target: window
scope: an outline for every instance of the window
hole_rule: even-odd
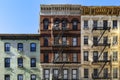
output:
[[[118,52],[116,51],[114,51],[113,54],[113,61],[118,61],[118,57],[116,56],[118,56]]]
[[[103,60],[107,61],[108,59],[108,52],[104,52],[103,56]]]
[[[43,22],[44,30],[47,30],[48,29],[49,21],[48,19],[44,19]]]
[[[93,61],[98,61],[98,51],[93,51]]]
[[[36,75],[35,74],[31,74],[31,80],[36,80]]]
[[[67,61],[67,54],[65,53],[63,53],[63,61]]]
[[[23,51],[23,43],[18,43],[18,51]]]
[[[93,27],[95,27],[95,29],[98,25],[98,21],[97,20],[93,20]]]
[[[117,36],[113,36],[113,40],[112,44],[115,45],[119,44],[118,43],[118,37]]]
[[[34,52],[35,50],[36,52],[36,43],[31,43],[30,46],[30,51]]]
[[[113,29],[117,28],[117,20],[113,20]]]
[[[68,70],[64,69],[66,70],[63,70],[63,79],[68,79]]]
[[[89,71],[87,70],[89,69],[84,69],[84,78],[88,78]]]
[[[23,58],[18,58],[18,67],[23,67]]]
[[[88,45],[88,36],[84,36],[84,45]]]
[[[46,36],[44,39],[44,46],[48,46],[48,38]]]
[[[77,38],[75,37],[73,38],[72,39],[73,46],[77,46]]]
[[[59,54],[57,53],[55,53],[54,58],[55,63],[57,61],[58,63],[59,59]]]
[[[54,79],[57,79],[59,75],[59,73],[58,69],[53,69],[53,75]]]
[[[94,77],[98,77],[98,69],[95,68],[93,74]]]
[[[59,38],[58,37],[54,37],[54,44],[57,45],[59,44]]]
[[[36,67],[36,58],[31,58],[31,67]]]
[[[88,61],[88,51],[84,51],[84,61]]]
[[[103,27],[105,30],[108,26],[108,21],[107,20],[103,20]]]
[[[64,31],[67,27],[67,20],[63,20],[62,23],[62,28]]]
[[[93,39],[93,43],[94,45],[98,44],[98,40],[97,42],[98,37],[96,36],[94,36]]]
[[[18,80],[23,80],[23,74],[18,74]]]
[[[118,78],[118,68],[113,68],[113,78]]]
[[[10,43],[5,43],[4,45],[5,47],[5,51],[7,51],[5,52],[10,51]]]
[[[104,68],[103,75],[106,79],[108,76],[108,68]]]
[[[8,67],[10,67],[10,58],[5,58],[5,65],[6,69]]]
[[[46,69],[44,69],[44,80],[49,80],[50,76],[50,70]]]
[[[72,28],[73,30],[77,30],[78,25],[78,21],[74,20],[72,23]]]
[[[108,37],[106,36],[104,37],[103,38],[103,44],[107,44],[108,42]]]
[[[63,45],[67,45],[67,38],[66,37],[62,37],[62,43]]]
[[[60,29],[59,26],[60,20],[58,19],[57,18],[54,22],[53,30],[54,29],[55,30],[59,30]]]
[[[10,80],[10,76],[11,75],[7,74],[4,76],[5,80]]]
[[[77,62],[77,53],[73,53],[73,62]]]
[[[88,28],[88,20],[84,20],[84,29],[87,28]]]
[[[73,80],[77,80],[77,76],[78,72],[77,74],[77,69],[73,69],[72,72],[72,78]]]
[[[49,61],[49,55],[50,54],[46,53],[44,55],[44,63],[48,63]]]

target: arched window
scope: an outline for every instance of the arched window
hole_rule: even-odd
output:
[[[48,46],[48,38],[44,38],[44,46]]]
[[[58,30],[60,29],[59,25],[60,21],[61,20],[57,18],[54,20],[54,24],[53,29]]]
[[[78,28],[78,20],[72,20],[72,28],[73,30],[77,30]]]
[[[49,20],[48,19],[44,19],[43,22],[44,30],[47,30],[49,25]]]
[[[67,28],[67,19],[63,19],[62,22],[62,28],[63,30]]]

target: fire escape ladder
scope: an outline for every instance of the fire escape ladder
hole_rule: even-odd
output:
[[[99,39],[98,38],[98,42],[99,42],[106,30],[104,30],[101,35]]]
[[[98,55],[98,60],[104,51],[106,47],[105,45],[101,52],[99,56]]]
[[[98,77],[104,68],[107,62],[105,62],[99,72],[98,75]]]

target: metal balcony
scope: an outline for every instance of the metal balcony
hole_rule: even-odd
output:
[[[94,58],[93,63],[99,63],[110,62],[112,60],[105,59],[101,60],[95,59]]]
[[[110,48],[110,43],[105,42],[107,43],[98,43],[96,40],[94,43],[93,41],[93,46],[109,46]]]
[[[99,27],[95,26],[97,27],[94,26],[92,30],[92,31],[95,30],[110,30],[112,28],[108,27]]]
[[[92,74],[92,78],[95,79],[110,79],[110,77],[108,73],[106,74],[105,74],[102,76],[100,76],[96,74]]]

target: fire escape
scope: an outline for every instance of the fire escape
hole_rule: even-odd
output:
[[[101,47],[102,50],[101,50],[100,54],[97,54],[98,53],[94,51],[93,53],[97,53],[96,54],[96,56],[93,56],[93,64],[98,64],[99,65],[100,63],[100,67],[99,70],[94,70],[92,76],[92,78],[96,80],[97,79],[108,79],[106,80],[110,79],[110,74],[108,73],[108,69],[105,68],[106,65],[111,63],[111,62],[110,58],[111,60],[110,56],[108,59],[108,52],[103,50],[107,49],[105,48],[110,48],[110,43],[108,43],[108,35],[104,37],[103,35],[104,35],[106,31],[110,32],[110,27],[108,27],[108,23],[107,20],[103,20],[103,26],[102,27],[98,27],[97,25],[97,21],[94,21],[94,23],[93,27],[92,32],[95,31],[100,31],[103,33],[98,36],[100,37],[93,37],[93,43],[92,47]],[[101,38],[103,38],[103,43],[99,42],[101,41]],[[103,76],[101,76],[102,70],[103,72]],[[103,58],[101,59],[100,59],[102,56],[103,54]],[[111,74],[111,71],[110,72]]]
[[[62,80],[63,78],[63,69],[66,63],[69,63],[69,61],[66,53],[66,57],[64,60],[63,57],[65,57],[63,54],[64,50],[68,48],[69,46],[67,40],[68,39],[63,39],[64,34],[67,32],[68,32],[67,23],[66,19],[65,21],[64,19],[60,25],[60,21],[58,20],[57,19],[54,23],[52,31],[53,39],[53,47],[52,45],[53,49],[53,53],[55,54],[56,52],[58,54],[57,57],[54,58],[53,63],[53,64],[57,65],[60,64],[58,71],[58,75],[54,76],[56,75],[53,75],[53,80]]]

